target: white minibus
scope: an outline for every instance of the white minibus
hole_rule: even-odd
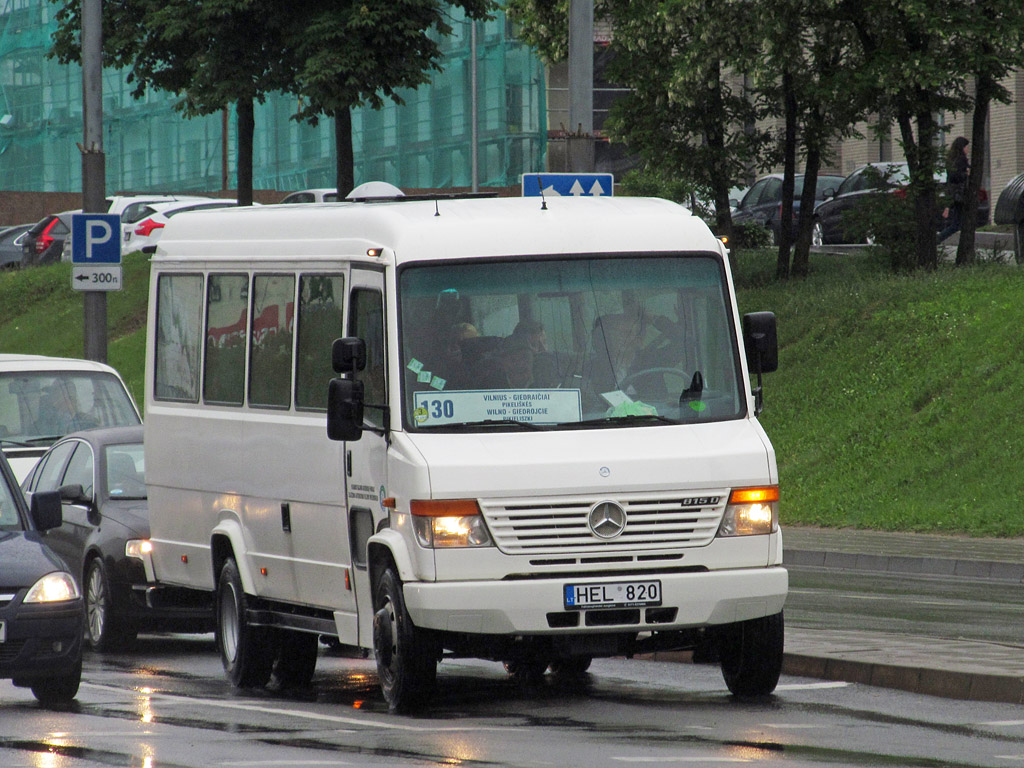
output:
[[[777,368],[776,320],[769,311],[739,316],[726,249],[702,221],[672,202],[636,198],[407,198],[204,211],[172,220],[153,254],[147,349],[145,446],[154,565],[160,582],[212,592],[217,608],[217,643],[228,677],[237,686],[306,685],[313,677],[320,638],[375,657],[383,694],[393,711],[408,711],[428,703],[442,659],[474,657],[503,662],[511,674],[582,676],[593,658],[686,648],[718,656],[728,688],[739,697],[774,691],[783,662],[783,607],[788,587],[778,520],[778,478],[774,450],[759,423],[760,374]]]

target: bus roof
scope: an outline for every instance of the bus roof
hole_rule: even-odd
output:
[[[183,214],[170,221],[155,251],[154,262],[203,259],[248,262],[285,258],[317,260],[344,257],[380,262],[366,255],[368,249],[384,247],[394,252],[396,263],[435,259],[564,253],[587,253],[701,251],[721,253],[721,245],[704,222],[673,202],[651,198],[616,197],[584,198],[481,198],[457,199],[441,197],[435,200],[298,204],[220,209]]]

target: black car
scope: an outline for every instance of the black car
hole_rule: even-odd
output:
[[[781,229],[780,223],[781,219],[783,174],[771,174],[757,180],[746,193],[732,213],[733,224],[757,223],[770,229],[772,243],[777,245],[780,239]],[[843,181],[842,177],[824,174],[818,176],[815,191],[815,201],[825,200],[827,190],[834,190]],[[801,207],[801,198],[805,178],[803,174],[797,174],[794,179],[793,222],[795,223]]]
[[[85,638],[93,650],[109,650],[130,643],[140,630],[202,632],[212,630],[212,604],[196,603],[194,594],[162,587],[156,583],[152,564],[143,449],[142,425],[88,430],[71,434],[51,446],[22,484],[30,499],[42,492],[58,490],[63,503],[63,525],[46,532],[47,544],[70,564],[73,573],[82,580],[86,610]]]
[[[910,180],[909,165],[905,162],[876,162],[859,167],[844,179],[834,190],[830,190],[827,198],[816,207],[813,226],[812,243],[816,245],[853,243],[858,239],[848,229],[848,216],[873,195],[883,192],[903,195]],[[981,189],[979,196],[977,225],[988,223],[990,206],[987,190]],[[945,179],[945,172],[937,171],[934,176],[941,192]],[[936,228],[941,228],[943,222],[936,220]]]
[[[77,695],[82,672],[82,628],[84,617],[84,604],[78,584],[67,567],[45,542],[44,532],[61,526],[61,506],[57,493],[37,493],[29,509],[5,459],[0,454],[0,678],[9,679],[17,686],[30,688],[37,699],[45,705],[64,705]]]
[[[23,255],[22,266],[31,266],[56,263],[60,261],[66,239],[70,237],[71,229],[71,218],[75,211],[70,211],[48,215],[32,226],[23,240]]]
[[[22,264],[24,253],[22,242],[27,237],[26,233],[32,228],[33,224],[23,224],[5,228],[0,233],[0,269],[18,269]]]

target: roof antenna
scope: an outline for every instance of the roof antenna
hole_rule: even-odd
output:
[[[537,179],[538,187],[542,199],[542,203],[541,210],[547,210],[546,200],[544,194],[541,177],[538,173]]]
[[[435,217],[439,217],[440,216],[439,212],[438,201],[436,197],[435,200]]]

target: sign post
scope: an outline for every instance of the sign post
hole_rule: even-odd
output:
[[[72,286],[74,290],[93,291],[105,291],[120,290],[122,286],[121,243],[120,217],[115,214],[82,213],[72,215]]]

